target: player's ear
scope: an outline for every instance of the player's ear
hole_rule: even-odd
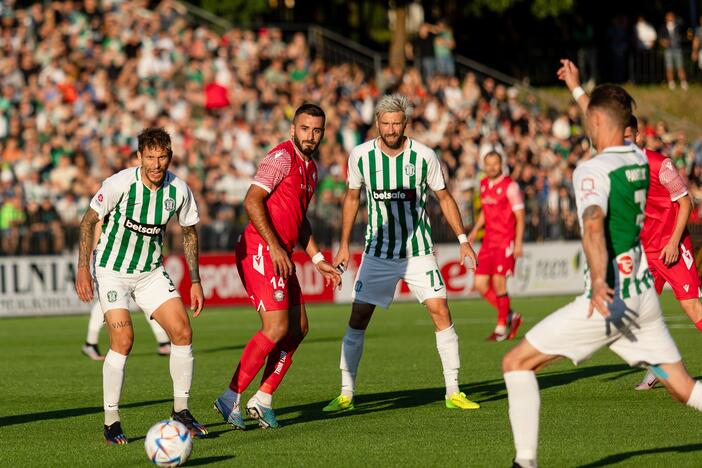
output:
[[[295,134],[295,125],[294,120],[290,127],[290,137],[293,138],[294,138]]]

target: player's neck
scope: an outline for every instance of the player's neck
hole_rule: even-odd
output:
[[[610,133],[603,136],[597,141],[595,145],[598,153],[602,153],[607,148],[620,146],[624,146],[625,142],[624,138],[623,131],[614,131]]]
[[[397,148],[392,148],[386,145],[382,138],[378,138],[379,142],[379,146],[382,152],[388,156],[394,157],[403,152],[404,152],[407,140],[407,136],[403,136]]]

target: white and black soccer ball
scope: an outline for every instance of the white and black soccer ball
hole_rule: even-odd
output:
[[[182,423],[172,420],[163,420],[153,425],[146,434],[145,441],[145,450],[149,459],[153,464],[166,467],[182,465],[187,461],[192,449],[193,440],[190,431]]]

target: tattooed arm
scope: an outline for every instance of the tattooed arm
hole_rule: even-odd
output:
[[[612,302],[613,290],[606,284],[606,275],[608,256],[605,240],[605,229],[604,225],[605,215],[601,207],[596,205],[589,205],[583,212],[582,219],[583,233],[582,237],[583,249],[586,257],[592,288],[589,317],[595,308],[604,317],[610,316],[607,304]]]
[[[79,258],[76,279],[76,290],[80,299],[84,302],[90,302],[93,298],[93,290],[92,279],[90,271],[90,260],[94,246],[95,226],[100,221],[98,213],[92,209],[88,209],[82,220],[80,225],[79,242]]]
[[[189,271],[191,280],[190,298],[191,304],[191,309],[193,312],[193,317],[197,317],[200,313],[204,305],[204,293],[200,282],[198,254],[198,235],[195,226],[182,226],[184,254]]]

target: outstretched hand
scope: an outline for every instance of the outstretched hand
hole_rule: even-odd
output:
[[[340,271],[331,264],[324,260],[315,265],[316,269],[323,275],[325,282],[325,287],[332,283],[332,287],[341,287],[341,280],[342,280]]]
[[[565,82],[568,88],[571,92],[580,85],[579,71],[573,62],[567,59],[560,59],[561,67],[557,70],[557,75],[560,80]]]

